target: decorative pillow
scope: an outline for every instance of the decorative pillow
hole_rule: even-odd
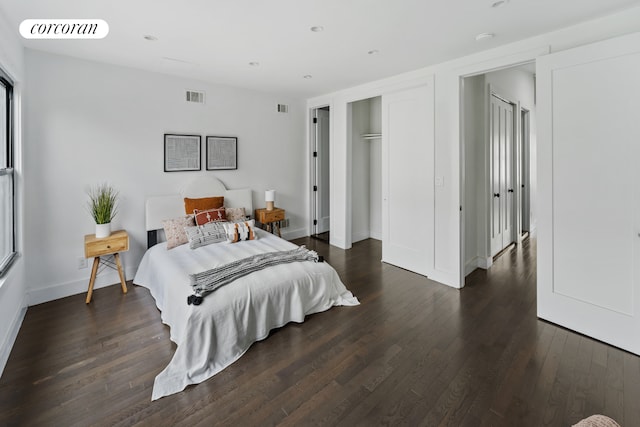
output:
[[[255,232],[255,220],[250,220],[248,221],[233,223],[222,223],[225,228],[227,236],[227,241],[231,243],[238,242],[244,240],[254,240],[258,238]]]
[[[192,226],[184,227],[184,230],[188,238],[190,248],[193,249],[215,243],[225,242],[227,239],[226,231],[223,222],[210,222],[200,226]]]
[[[194,218],[191,216],[184,216],[186,217],[174,218],[176,219],[163,220],[162,223],[167,241],[167,249],[171,249],[175,247],[179,246],[188,242],[188,239],[184,229],[186,227],[195,225]]]
[[[194,210],[195,220],[196,225],[200,226],[210,222],[219,221],[226,221],[225,207],[220,208],[201,211],[197,209]]]
[[[224,203],[224,199],[223,195],[218,197],[194,198],[184,198],[185,209],[185,213],[188,215],[193,214],[196,209],[201,211],[204,210],[208,210],[223,207]]]
[[[227,221],[235,222],[238,221],[242,221],[246,220],[246,215],[245,208],[225,208],[226,217]]]

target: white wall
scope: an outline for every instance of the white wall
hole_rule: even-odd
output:
[[[17,232],[17,249],[19,253],[23,252],[23,231],[24,227],[22,203],[24,194],[24,189],[22,129],[22,109],[21,105],[25,83],[23,49],[19,40],[4,16],[0,12],[0,66],[12,79],[14,83],[15,129],[14,140],[14,156],[17,216],[16,220]],[[26,311],[26,289],[24,275],[25,257],[21,254],[6,275],[0,279],[0,375],[3,371]]]
[[[619,13],[563,29],[426,68],[309,99],[306,104],[309,109],[330,104],[332,112],[332,150],[331,211],[332,225],[331,244],[345,248],[350,247],[349,211],[348,206],[350,183],[347,174],[348,159],[347,138],[347,102],[381,95],[421,84],[431,75],[435,75],[435,176],[444,183],[435,190],[435,247],[434,273],[430,278],[455,287],[463,286],[464,264],[461,252],[460,219],[461,198],[460,193],[460,113],[460,78],[526,62],[545,54],[640,30],[640,6]]]
[[[94,232],[94,224],[85,209],[87,187],[102,181],[108,181],[121,191],[121,209],[113,227],[127,229],[130,234],[130,249],[123,257],[127,279],[131,279],[146,248],[146,234],[144,226],[144,201],[146,196],[176,193],[190,180],[201,174],[215,175],[229,188],[252,188],[254,207],[264,206],[264,189],[276,188],[277,206],[284,208],[290,221],[290,227],[283,229],[283,238],[293,238],[308,234],[308,214],[305,179],[308,148],[305,144],[303,103],[299,100],[282,98],[275,95],[229,87],[27,50],[26,63],[28,86],[26,109],[27,120],[25,154],[27,188],[25,252],[29,303],[34,304],[86,291],[90,269],[77,269],[76,259],[83,256],[83,236]],[[238,137],[238,170],[163,173],[163,133],[181,133]],[[187,104],[184,100],[184,89],[205,90],[207,105]],[[98,277],[97,286],[117,283],[117,274],[109,270]],[[276,113],[276,103],[289,103],[289,114]]]

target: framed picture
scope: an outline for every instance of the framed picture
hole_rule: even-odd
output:
[[[197,135],[188,135],[164,134],[164,172],[187,171],[197,171],[201,170],[201,136]]]
[[[230,170],[237,169],[237,137],[229,137],[207,136],[206,139],[206,170]]]

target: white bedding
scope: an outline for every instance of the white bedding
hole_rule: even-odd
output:
[[[241,357],[253,343],[267,337],[271,329],[280,327],[289,322],[303,322],[306,315],[323,311],[337,305],[359,305],[358,300],[346,288],[333,268],[326,263],[298,262],[274,266],[248,275],[207,295],[200,306],[187,305],[187,297],[193,293],[187,274],[200,272],[259,253],[294,249],[296,245],[261,230],[257,230],[259,239],[231,244],[219,243],[192,250],[187,244],[166,251],[166,242],[150,248],[144,256],[134,279],[134,283],[149,289],[161,313],[162,322],[170,326],[170,337],[178,346],[170,364],[155,378],[152,400],[181,391],[189,384],[197,384],[213,376]]]

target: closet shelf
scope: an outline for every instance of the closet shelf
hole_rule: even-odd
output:
[[[368,140],[381,138],[382,134],[380,133],[367,133],[361,135],[363,139]]]

